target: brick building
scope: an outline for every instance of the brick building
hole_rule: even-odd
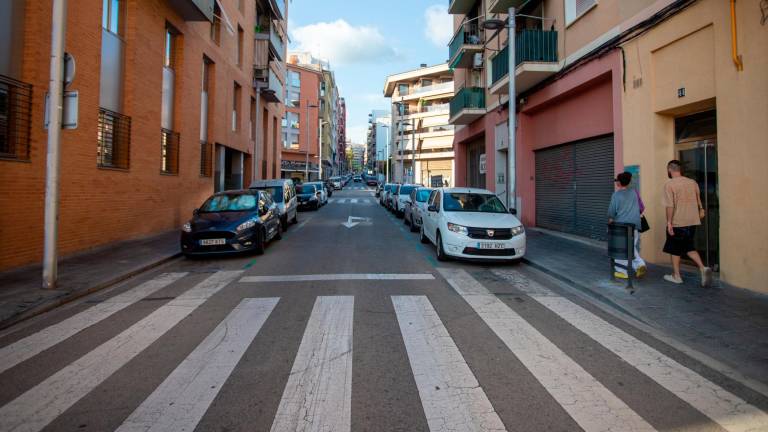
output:
[[[303,180],[314,180],[318,178],[319,172],[318,166],[319,142],[319,118],[318,113],[320,88],[323,77],[321,70],[310,65],[303,65],[288,63],[287,88],[285,106],[286,108],[282,126],[282,141],[281,178],[295,178]]]
[[[61,166],[58,244],[61,255],[117,241],[151,235],[179,227],[213,190],[244,186],[258,173],[260,177],[276,177],[278,128],[283,109],[281,101],[285,46],[286,7],[284,0],[244,1],[240,0],[152,1],[93,0],[68,2],[65,49],[76,60],[76,76],[66,90],[78,92],[78,126],[61,132]],[[42,255],[47,132],[44,127],[44,95],[48,88],[52,0],[10,0],[0,4],[0,58],[0,95],[3,101],[0,111],[0,249],[0,270],[36,262]],[[257,33],[269,31],[267,39]]]

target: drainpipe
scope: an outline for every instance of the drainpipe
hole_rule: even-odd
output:
[[[515,17],[516,11],[514,7],[510,7],[508,11],[508,70],[508,92],[509,96],[508,113],[508,137],[509,141],[508,148],[508,167],[507,171],[508,183],[508,200],[507,204],[508,208],[517,210],[516,177],[516,110],[515,55],[516,57],[515,48]]]
[[[730,0],[731,24],[732,51],[732,58],[738,72],[743,70],[743,65],[741,57],[738,53],[737,38],[737,26],[735,6],[736,0]]]

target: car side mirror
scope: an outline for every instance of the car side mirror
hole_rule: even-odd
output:
[[[195,216],[198,216],[200,212],[199,208],[195,208],[197,209],[194,209],[192,213],[194,217]]]
[[[428,211],[431,212],[437,212],[437,207],[435,205],[431,205],[428,207]]]
[[[509,211],[509,213],[513,215],[517,215],[517,209],[515,208],[510,208]]]

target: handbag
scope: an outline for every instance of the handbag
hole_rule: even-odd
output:
[[[645,216],[643,215],[641,215],[641,225],[639,231],[641,233],[643,233],[650,230],[650,227]]]

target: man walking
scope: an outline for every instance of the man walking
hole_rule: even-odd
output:
[[[627,189],[632,179],[632,174],[628,172],[623,172],[618,174],[615,180],[617,189],[612,196],[609,206],[608,213],[609,223],[625,223],[634,225],[634,258],[632,264],[633,268],[636,272],[637,277],[642,277],[646,272],[646,264],[640,255],[639,249],[641,221],[640,197],[635,191]],[[628,262],[625,260],[616,260],[617,265],[615,268],[614,276],[618,278],[627,279]]]
[[[711,269],[704,265],[699,254],[694,248],[694,237],[696,229],[705,215],[703,207],[701,203],[699,186],[695,181],[683,176],[681,161],[673,160],[668,163],[667,168],[669,178],[664,187],[663,204],[666,208],[666,215],[667,227],[666,240],[663,251],[672,256],[673,274],[664,276],[665,280],[677,284],[683,283],[680,271],[681,256],[686,255],[699,267],[701,275],[701,287],[711,285],[712,274]]]

